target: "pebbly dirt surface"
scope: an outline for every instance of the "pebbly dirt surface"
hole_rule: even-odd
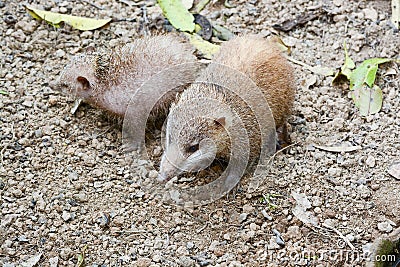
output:
[[[389,167],[400,160],[400,72],[398,64],[390,63],[379,68],[377,83],[383,90],[383,107],[379,113],[366,117],[360,117],[346,89],[331,86],[332,77],[317,75],[298,65],[294,65],[298,82],[295,109],[290,119],[292,146],[274,157],[271,172],[265,177],[263,185],[253,194],[248,194],[239,187],[226,197],[208,205],[190,209],[169,205],[151,197],[140,185],[141,179],[157,177],[149,162],[137,160],[133,168],[127,167],[121,148],[122,141],[120,124],[87,105],[82,105],[74,116],[70,112],[74,100],[50,89],[49,82],[54,81],[71,56],[90,46],[114,46],[125,43],[143,34],[143,29],[158,30],[162,22],[161,11],[152,0],[130,6],[124,1],[38,1],[29,3],[48,10],[90,17],[125,19],[100,30],[81,32],[68,26],[57,29],[32,19],[26,12],[22,3],[0,1],[0,63],[0,88],[9,94],[0,94],[1,167],[0,172],[1,213],[0,218],[0,263],[4,266],[17,266],[40,254],[39,266],[74,266],[83,252],[86,266],[364,266],[366,262],[362,255],[376,237],[400,227],[400,182],[387,173]],[[218,2],[209,4],[202,14],[212,21],[226,27],[235,33],[258,33],[267,36],[274,32],[272,26],[307,12],[325,10],[319,17],[286,33],[280,32],[281,37],[291,48],[291,57],[308,65],[339,68],[344,60],[342,42],[347,41],[350,55],[357,63],[372,57],[399,58],[400,37],[390,24],[390,1],[285,1],[266,0],[262,1],[230,1],[231,9]],[[316,226],[303,223],[293,213],[295,202],[293,192],[304,193],[312,205],[308,210],[318,221]],[[345,144],[362,147],[354,152],[334,153],[318,149],[313,145],[332,146]],[[276,232],[282,235],[285,244],[277,244]],[[140,6],[146,5],[146,17]]]

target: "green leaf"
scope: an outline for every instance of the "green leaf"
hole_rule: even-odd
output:
[[[343,76],[344,74],[349,80],[351,73],[353,68],[354,69],[355,68],[355,64],[353,60],[349,57],[347,49],[346,42],[344,42],[343,47],[344,45],[345,57],[345,61],[343,66],[341,68]]]
[[[386,63],[395,59],[383,58],[375,58],[364,60],[358,67],[354,69],[355,65],[353,60],[348,55],[346,44],[344,41],[345,61],[339,72],[335,76],[332,82],[333,84],[341,76],[345,76],[350,82],[350,90],[353,90],[352,97],[356,107],[359,109],[361,115],[365,116],[379,112],[382,106],[382,90],[376,85],[374,85],[379,64]]]
[[[280,37],[276,36],[275,36],[270,39],[273,43],[277,45],[277,47],[280,51],[289,55],[291,54],[291,51],[290,46],[287,45]],[[296,64],[303,64],[304,67],[304,63],[300,62]]]
[[[190,43],[202,54],[204,58],[208,59],[212,59],[213,55],[219,50],[220,46],[211,43],[203,39],[197,34],[193,33],[194,34],[185,33],[185,34],[189,39]]]
[[[6,92],[8,91],[0,90],[0,94],[4,95],[8,95],[10,93]]]
[[[378,65],[371,65],[370,68],[367,69],[367,71],[364,82],[370,87],[374,84],[376,77],[376,73],[378,69]]]
[[[81,267],[85,266],[85,254],[87,249],[87,245],[85,245],[81,251],[81,252],[77,257],[77,262],[76,267]]]
[[[180,0],[157,0],[158,3],[162,10],[164,15],[175,28],[179,30],[189,32],[193,32],[195,28],[194,18],[192,14],[186,9]]]
[[[382,106],[382,102],[383,98],[382,95],[382,91],[376,84],[371,88],[366,85],[355,87],[352,93],[352,97],[354,101],[355,105],[359,110],[361,115],[364,116],[370,115],[379,112]]]
[[[113,19],[99,19],[101,20],[94,19],[75,16],[51,12],[33,8],[29,6],[24,6],[29,14],[34,18],[40,20],[44,20],[55,27],[60,27],[61,23],[64,22],[79,30],[91,30],[96,29],[102,27],[111,21]]]
[[[355,65],[354,61],[349,57],[347,49],[346,42],[344,41],[343,45],[345,53],[345,59],[344,63],[339,72],[337,72],[332,82],[333,83],[335,83],[340,76],[345,76],[349,81],[353,68],[354,70]]]
[[[375,81],[377,69],[378,69],[378,65],[384,63],[391,61],[392,61],[392,59],[384,58],[371,58],[373,59],[368,59],[362,62],[361,65],[356,68],[351,74],[349,79],[350,81],[350,89],[356,88],[361,86],[365,83],[369,86],[371,87]]]

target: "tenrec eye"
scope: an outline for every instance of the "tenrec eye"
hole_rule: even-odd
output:
[[[199,144],[194,145],[190,146],[187,150],[189,153],[193,153],[197,151],[199,148]]]

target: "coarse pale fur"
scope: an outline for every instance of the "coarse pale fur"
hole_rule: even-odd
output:
[[[255,109],[267,102],[273,114],[273,119],[266,121],[267,127],[275,133],[275,129],[284,125],[291,110],[294,99],[295,87],[293,71],[290,65],[282,55],[274,42],[257,36],[250,35],[236,38],[223,44],[213,60],[216,64],[211,63],[198,80],[203,82],[193,84],[181,94],[177,102],[172,105],[166,128],[166,144],[160,167],[160,180],[167,180],[185,171],[197,171],[207,166],[213,156],[224,158],[229,158],[231,141],[230,136],[240,131],[240,121],[242,122],[247,133],[250,145],[250,155],[249,162],[254,161],[260,153],[261,139],[260,127],[255,116]],[[248,97],[256,103],[255,107],[249,107],[247,101],[235,93],[229,91],[229,86],[240,86],[239,92],[248,92]],[[197,114],[206,114],[208,110],[219,115],[209,118],[205,118]],[[227,113],[223,109],[224,104],[229,106],[237,116]],[[251,79],[246,81],[230,69],[231,68]],[[210,142],[199,146],[203,140],[208,138],[212,140],[213,146],[209,146]],[[246,143],[240,134],[239,146],[245,147]],[[209,99],[209,101],[201,101],[196,105],[195,99]],[[257,86],[261,92],[256,96]],[[221,68],[220,63],[229,68]],[[207,84],[209,82],[217,84]],[[210,153],[211,149],[215,153]],[[256,85],[252,85],[253,81]]]
[[[276,38],[271,38],[267,40],[255,35],[248,35],[250,36],[239,37],[223,44],[219,53],[215,56],[214,61],[220,64],[226,65],[249,76],[262,91],[274,116],[276,128],[282,127],[291,111],[295,93],[295,85],[293,71],[291,66],[281,53],[276,43]]]
[[[193,54],[193,48],[189,45],[181,42],[178,36],[171,35],[159,35],[139,38],[124,46],[108,52],[104,51],[98,51],[88,52],[74,57],[69,64],[65,67],[60,76],[55,87],[60,90],[69,95],[74,95],[79,98],[92,105],[115,115],[122,117],[127,109],[130,99],[142,84],[146,82],[150,77],[160,72],[173,66],[185,63],[195,62],[196,58]],[[177,93],[183,90],[183,86],[175,90],[168,93],[160,100],[154,108],[155,114],[161,111],[165,111],[175,99]],[[178,72],[174,78],[181,79],[182,76],[191,75],[185,72]]]

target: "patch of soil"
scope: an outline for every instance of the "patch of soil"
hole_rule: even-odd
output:
[[[145,180],[156,178],[151,161],[137,159],[128,167],[121,149],[122,139],[120,124],[103,116],[102,112],[86,105],[81,106],[75,115],[71,115],[72,98],[51,90],[49,84],[54,81],[71,56],[83,51],[89,46],[114,47],[143,35],[145,30],[159,29],[163,21],[160,8],[152,1],[133,2],[129,1],[38,1],[33,4],[46,10],[98,18],[113,17],[117,21],[102,29],[84,32],[77,31],[66,25],[58,29],[32,19],[26,12],[22,3],[0,1],[1,16],[0,21],[0,87],[9,94],[0,94],[1,147],[0,188],[0,262],[5,266],[16,266],[41,253],[39,266],[71,266],[77,264],[78,256],[84,249],[86,266],[365,266],[366,259],[363,255],[369,244],[382,234],[394,231],[400,225],[400,181],[389,175],[386,170],[400,158],[400,72],[398,63],[388,63],[379,69],[377,83],[383,91],[383,107],[379,113],[362,118],[354,105],[348,91],[331,85],[332,77],[319,76],[295,64],[298,87],[293,115],[290,120],[292,147],[276,155],[263,183],[256,192],[249,194],[239,186],[225,197],[203,207],[185,208],[164,203],[142,188]],[[230,9],[220,1],[213,1],[201,13],[212,22],[220,24],[237,34],[253,32],[267,37],[276,31],[271,26],[311,11],[323,10],[322,15],[286,33],[279,33],[286,44],[291,45],[291,57],[312,66],[339,68],[344,62],[343,41],[347,43],[350,55],[357,64],[368,58],[377,57],[399,58],[400,47],[399,34],[390,23],[390,1],[294,1],[229,1]],[[292,213],[296,203],[292,192],[304,193],[312,206],[307,210],[319,221],[317,225],[305,224]],[[316,148],[314,144],[328,146],[348,144],[362,149],[346,153],[333,153]],[[277,239],[278,232],[284,242]]]

